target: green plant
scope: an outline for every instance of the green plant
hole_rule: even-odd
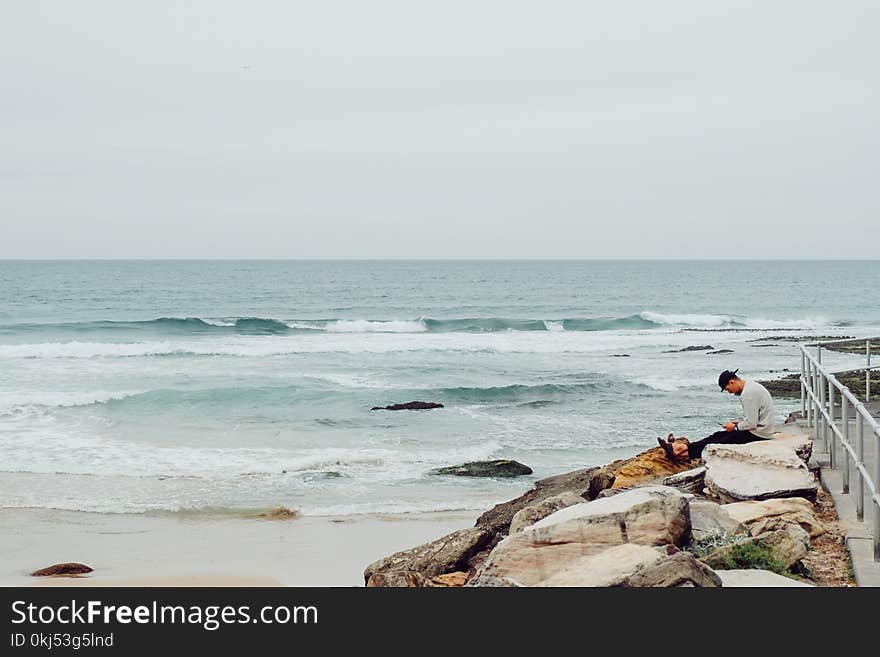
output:
[[[728,553],[723,556],[722,563],[718,568],[723,569],[753,569],[768,570],[783,575],[787,574],[788,570],[785,563],[776,556],[770,548],[753,542],[747,542],[732,547]]]
[[[749,536],[742,533],[732,534],[719,531],[713,532],[701,539],[692,541],[685,549],[690,552],[698,559],[707,556],[717,549],[737,542]]]

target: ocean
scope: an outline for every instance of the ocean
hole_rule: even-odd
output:
[[[764,338],[880,335],[880,261],[0,261],[0,507],[35,507],[110,513],[239,515],[282,505],[311,516],[483,509],[528,490],[536,479],[633,455],[670,432],[698,439],[740,413],[738,399],[718,391],[718,372],[737,367],[746,378],[774,378],[799,369],[800,358],[794,342]],[[531,466],[534,475],[512,479],[483,479],[433,475],[431,469],[472,460],[512,458]],[[443,403],[445,408],[426,411],[370,411],[375,406],[415,400]],[[778,420],[799,406],[799,399],[776,399]],[[668,352],[703,344],[732,353]],[[862,364],[857,356],[833,355],[840,368]]]

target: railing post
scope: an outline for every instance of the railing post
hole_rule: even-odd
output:
[[[855,411],[855,418],[857,434],[857,449],[858,461],[860,465],[864,465],[864,423],[862,415],[858,406]],[[860,469],[858,472],[858,488],[856,500],[856,504],[857,520],[861,523],[864,519],[864,477]]]
[[[871,340],[867,338],[866,343],[866,379],[865,398],[866,402],[870,401],[871,393],[870,395],[871,355]]]
[[[801,355],[801,416],[805,419],[807,415],[806,406],[806,370],[807,368],[805,355],[802,350]]]
[[[806,415],[807,425],[809,428],[813,427],[814,413],[813,415],[814,407],[813,401],[811,395],[808,395],[807,402],[807,417]],[[812,393],[812,364],[810,360],[806,358],[806,367],[805,382],[807,386],[807,391]]]
[[[849,445],[849,429],[848,406],[848,401],[845,395],[841,392],[841,414],[843,445],[845,446]],[[842,493],[849,494],[850,490],[849,479],[850,481],[850,472],[849,451],[844,447],[843,454],[844,458],[844,462],[841,467],[842,479],[843,486]]]
[[[834,403],[834,387],[831,379],[827,377],[827,403],[828,421],[827,432],[829,443],[829,454],[830,468],[833,469],[836,467],[836,444],[835,435],[833,428],[835,424]]]
[[[825,452],[829,451],[828,446],[827,423],[826,414],[826,406],[827,388],[826,381],[822,372],[820,370],[818,378],[820,401],[819,405],[821,434],[823,442],[823,448]]]
[[[880,562],[880,507],[877,503],[872,501],[874,516],[874,562]],[[875,428],[874,432],[875,442],[875,456],[874,485],[875,491],[880,483],[880,428]]]

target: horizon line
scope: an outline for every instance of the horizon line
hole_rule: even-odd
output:
[[[192,262],[196,261],[217,262],[393,262],[424,262],[428,261],[441,262],[570,262],[607,261],[703,262],[880,262],[880,258],[862,257],[760,258],[736,257],[698,258],[676,257],[586,257],[582,258],[564,257],[427,257],[419,258],[397,257],[299,257],[287,258],[265,257],[116,257],[106,258],[84,257],[35,258],[25,257],[0,257],[0,262]]]

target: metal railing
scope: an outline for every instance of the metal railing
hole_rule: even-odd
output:
[[[873,507],[873,552],[875,561],[880,561],[880,494],[877,489],[880,482],[880,426],[863,403],[822,364],[822,348],[826,345],[840,343],[853,343],[859,340],[843,339],[801,346],[801,412],[809,427],[814,428],[816,440],[821,439],[829,456],[831,469],[837,468],[838,443],[843,448],[844,460],[841,470],[844,494],[850,494],[850,470],[853,465],[858,473],[858,483],[855,495],[857,517],[860,522],[864,520],[865,489],[869,492],[869,499]],[[867,471],[864,461],[865,425],[874,436],[875,444],[873,475]],[[880,369],[880,365],[871,366],[871,340],[876,338],[869,338],[865,340],[866,365],[865,370],[866,381],[865,402],[870,401],[870,374],[873,369]],[[855,432],[855,448],[851,443],[852,432]],[[816,347],[816,355],[807,350]],[[852,418],[854,426],[851,431],[850,424]]]

